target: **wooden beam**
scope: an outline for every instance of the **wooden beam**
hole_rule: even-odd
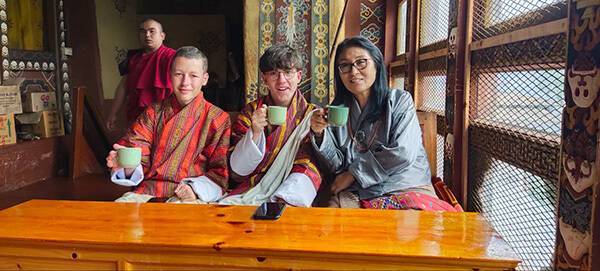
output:
[[[418,62],[417,60],[419,44],[419,30],[419,17],[420,15],[419,10],[420,0],[410,0],[410,18],[409,31],[408,52],[407,66],[408,64],[408,77],[407,75],[408,82],[406,83],[407,89],[413,96],[415,107],[419,108],[422,102],[419,98],[418,89],[418,82],[417,78],[418,74]]]
[[[403,66],[407,63],[406,62],[405,55],[403,54],[404,55],[400,55],[399,60],[395,61],[390,63],[390,67],[393,68]]]
[[[86,89],[85,87],[79,87],[76,89],[75,102],[75,106],[72,125],[72,149],[70,154],[69,165],[69,178],[74,179],[79,177],[83,175],[81,163],[79,159],[82,155],[83,149],[79,147],[86,143],[83,137],[83,125],[84,103],[84,93]]]
[[[568,28],[568,18],[557,20],[542,24],[522,29],[488,38],[478,41],[472,42],[470,46],[471,51],[474,51],[497,46],[532,39],[557,34],[567,32]]]
[[[472,40],[472,15],[473,1],[465,0],[458,0],[458,21],[456,69],[454,116],[453,132],[454,138],[454,162],[452,166],[452,185],[451,189],[459,202],[466,211],[467,207],[468,182],[468,148],[469,110],[470,60],[470,53],[469,46]]]
[[[447,55],[447,48],[444,48],[433,51],[421,54],[418,55],[418,61],[421,61],[434,58],[445,56]]]
[[[388,67],[396,55],[396,45],[397,25],[397,21],[398,15],[397,13],[398,9],[397,0],[385,0],[386,9],[385,30],[384,59],[384,63],[386,67]]]

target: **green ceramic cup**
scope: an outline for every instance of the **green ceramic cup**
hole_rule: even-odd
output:
[[[141,149],[139,148],[131,147],[133,148],[127,147],[123,147],[117,150],[117,161],[122,167],[127,168],[134,168],[138,166],[141,162]]]
[[[272,125],[281,125],[285,123],[287,114],[287,107],[277,106],[269,106],[267,109],[267,118],[268,122]]]
[[[328,108],[328,112],[327,119],[330,125],[340,127],[346,125],[348,119],[349,109],[348,107],[342,106],[329,106]]]

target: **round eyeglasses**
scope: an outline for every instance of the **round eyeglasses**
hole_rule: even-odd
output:
[[[351,63],[343,63],[338,65],[338,70],[343,74],[349,73],[351,71],[352,67],[354,67],[358,70],[362,70],[366,68],[368,65],[368,60],[371,60],[369,59],[359,59]]]
[[[268,80],[276,80],[278,79],[280,74],[283,74],[284,76],[287,80],[291,80],[296,75],[297,71],[298,70],[286,70],[281,72],[275,71],[269,71],[264,73]]]

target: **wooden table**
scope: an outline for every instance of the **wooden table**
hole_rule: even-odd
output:
[[[353,269],[409,269],[413,270],[450,269],[512,269],[520,262],[519,258],[483,217],[476,213],[451,213],[408,211],[331,209],[287,207],[278,221],[259,221],[250,219],[255,207],[247,206],[194,205],[154,203],[130,203],[32,200],[0,212],[0,269],[107,269],[111,270],[160,269],[303,269]]]

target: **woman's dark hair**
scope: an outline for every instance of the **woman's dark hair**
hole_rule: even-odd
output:
[[[372,86],[366,113],[365,120],[372,122],[377,121],[384,112],[386,107],[384,103],[387,97],[389,91],[387,73],[384,64],[383,56],[379,49],[371,42],[367,39],[359,36],[347,38],[338,45],[336,52],[336,56],[334,64],[335,72],[334,71],[336,92],[332,104],[337,105],[343,104],[345,100],[351,98],[353,94],[349,91],[343,83],[338,68],[340,54],[346,49],[352,47],[357,47],[366,50],[371,56],[377,72],[375,80]]]

